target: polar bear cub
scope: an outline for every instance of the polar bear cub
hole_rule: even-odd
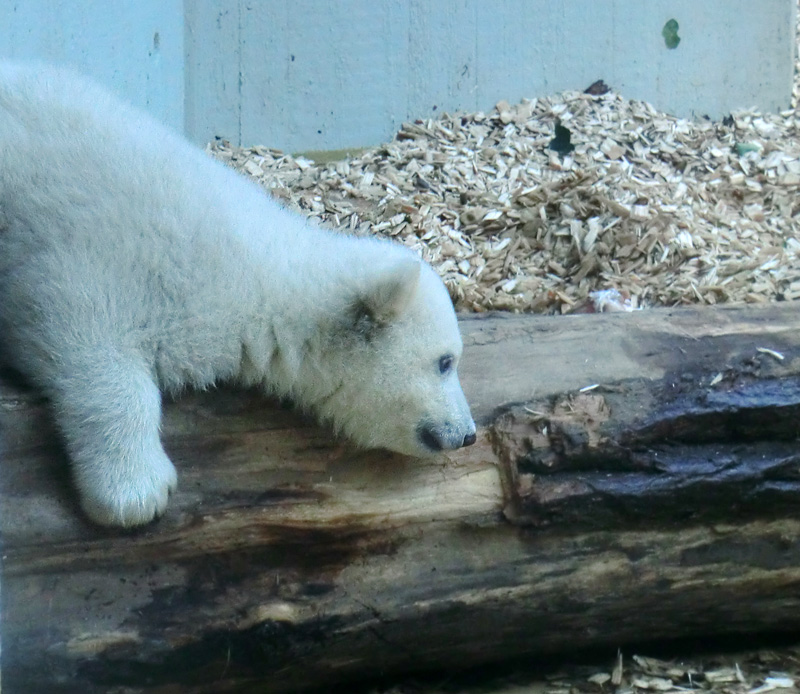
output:
[[[281,208],[263,190],[94,84],[71,73],[49,67],[0,63],[0,337],[5,358],[48,395],[68,452],[83,508],[91,519],[104,525],[137,526],[163,513],[177,475],[160,442],[161,392],[231,381],[290,397],[363,447],[382,447],[417,457],[474,443],[475,427],[456,372],[463,345],[451,301],[441,279],[409,250],[388,241],[356,238],[326,231]]]

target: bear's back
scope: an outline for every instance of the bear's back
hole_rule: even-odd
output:
[[[0,325],[7,340],[41,347],[41,353],[59,353],[77,332],[122,335],[137,345],[163,343],[182,360],[193,347],[180,341],[199,321],[198,339],[225,342],[220,317],[234,315],[249,308],[259,288],[253,277],[255,260],[235,232],[241,209],[265,199],[235,174],[153,120],[87,80],[68,71],[44,66],[0,62],[0,293],[5,305],[0,313]]]

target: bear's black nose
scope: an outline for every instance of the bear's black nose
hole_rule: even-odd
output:
[[[470,446],[476,443],[477,438],[475,433],[472,433],[465,436],[462,445],[462,447]]]

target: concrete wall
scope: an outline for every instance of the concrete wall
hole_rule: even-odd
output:
[[[755,105],[771,111],[789,106],[792,80],[796,0],[560,0],[369,0],[248,2],[244,0],[200,0],[187,6],[188,75],[194,75],[187,85],[187,130],[199,141],[221,133],[235,141],[268,143],[289,150],[337,149],[386,141],[404,120],[456,109],[490,109],[499,99],[513,101],[566,89],[583,89],[599,77],[628,96],[649,100],[660,108],[681,115],[723,116],[734,108]],[[667,47],[661,30],[670,18],[678,21],[680,42],[674,50]]]
[[[717,118],[740,106],[776,110],[788,107],[792,85],[796,0],[307,0],[4,0],[0,5],[0,54],[69,62],[91,73],[201,143],[219,135],[236,142],[266,144],[290,151],[349,148],[387,141],[404,120],[455,110],[489,109],[501,98],[512,102],[565,89],[582,89],[599,78],[628,96],[649,100],[659,108],[681,115],[707,115]],[[678,22],[679,45],[669,49],[661,32],[671,18]]]
[[[139,106],[147,109],[161,120],[178,129],[184,128],[184,57],[183,0],[0,0],[0,56],[21,59],[38,59],[56,63],[65,63],[93,76]]]

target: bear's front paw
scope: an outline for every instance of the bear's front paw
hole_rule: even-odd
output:
[[[170,494],[177,487],[177,474],[173,465],[166,455],[160,452],[139,465],[108,464],[79,472],[76,476],[81,498],[81,505],[90,519],[99,524],[107,526],[133,527],[149,523],[163,513],[166,508]]]

